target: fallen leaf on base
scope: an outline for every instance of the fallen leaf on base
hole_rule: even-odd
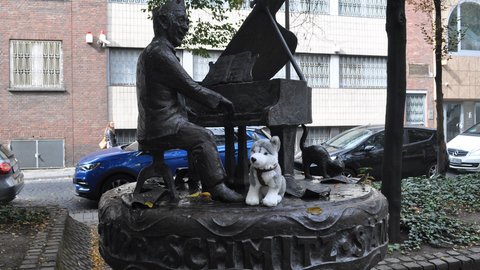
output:
[[[310,214],[316,215],[320,215],[323,211],[323,209],[319,207],[309,207],[308,209],[307,207],[307,212]]]

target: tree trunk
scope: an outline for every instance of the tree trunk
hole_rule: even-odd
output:
[[[404,112],[406,92],[406,31],[405,0],[387,0],[386,28],[388,39],[387,83],[387,100],[385,126],[385,140],[384,155],[382,177],[382,192],[387,198],[389,205],[389,223],[388,232],[390,241],[396,243],[400,242],[400,220],[401,198],[401,181],[402,159],[403,132]]]
[[[442,58],[443,28],[441,18],[441,0],[434,0],[435,14],[435,59],[436,73],[435,77],[436,91],[437,131],[437,142],[438,146],[437,161],[437,174],[445,176],[446,174],[446,147],[444,129],[443,101],[442,80],[442,63],[441,65]]]

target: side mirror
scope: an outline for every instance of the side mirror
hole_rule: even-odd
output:
[[[365,146],[364,150],[365,152],[369,152],[375,149],[376,147],[372,145],[369,145]]]

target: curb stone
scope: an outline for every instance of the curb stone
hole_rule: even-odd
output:
[[[80,270],[89,270],[93,268],[93,264],[91,256],[91,248],[92,242],[91,231],[91,227],[76,220],[69,216],[66,221],[65,237],[64,237],[61,250],[59,252],[59,261],[57,261],[57,269]]]
[[[411,270],[415,269],[432,270],[476,270],[480,269],[480,248],[476,247],[475,248],[456,250],[451,250],[444,252],[446,253],[425,254],[421,256],[414,256],[410,258],[411,260],[407,262],[404,255],[400,256],[404,260],[399,260],[396,258],[388,258],[382,261],[376,266],[371,269],[374,270],[392,269],[401,270]]]

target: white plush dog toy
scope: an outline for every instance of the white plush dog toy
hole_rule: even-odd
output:
[[[260,203],[260,199],[262,198],[261,203],[267,206],[276,206],[283,198],[286,188],[286,181],[282,174],[280,166],[278,163],[278,153],[280,149],[280,138],[274,135],[270,140],[266,139],[256,140],[251,149],[249,179],[250,184],[246,200],[246,204],[251,205],[257,205]]]

